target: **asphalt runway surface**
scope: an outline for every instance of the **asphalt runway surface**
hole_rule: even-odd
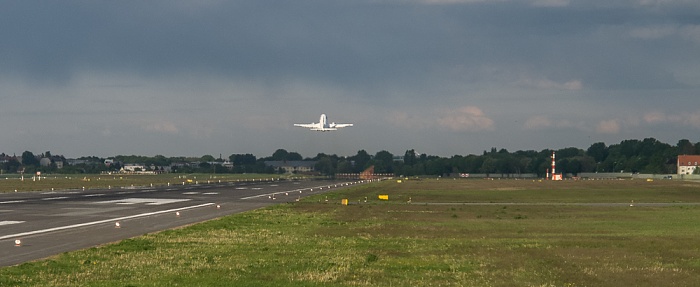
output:
[[[300,181],[238,182],[161,187],[140,187],[125,189],[102,189],[12,193],[0,194],[0,266],[10,266],[45,258],[65,252],[83,249],[155,232],[174,228],[280,203],[295,201],[303,197],[363,183],[349,180],[319,181]]]

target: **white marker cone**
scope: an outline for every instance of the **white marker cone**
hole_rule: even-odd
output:
[[[121,228],[121,226],[120,222],[116,222],[115,224],[115,228]]]
[[[15,246],[20,247],[21,245],[21,240],[17,239],[16,241],[15,239]]]
[[[180,212],[178,212],[180,211],[176,212],[176,216],[179,217],[180,217]]]

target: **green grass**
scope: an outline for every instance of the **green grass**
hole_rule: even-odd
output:
[[[622,207],[555,205],[429,205],[414,202],[485,202],[628,202],[630,197],[639,202],[700,202],[700,183],[678,181],[583,181],[557,182],[457,180],[425,180],[400,182],[390,181],[357,187],[309,198],[297,203],[274,206],[182,228],[130,239],[117,243],[64,254],[44,260],[0,269],[0,286],[452,286],[700,286],[700,224],[700,206],[640,207]],[[389,194],[390,201],[377,201],[377,194]],[[339,205],[342,198],[350,199],[350,206]],[[408,197],[412,197],[412,204],[405,203]]]
[[[23,182],[18,175],[0,175],[0,193],[4,193],[18,191],[37,191],[60,190],[76,189],[111,188],[116,189],[143,186],[160,186],[173,185],[214,183],[244,180],[263,179],[280,178],[280,175],[256,174],[171,174],[149,175],[50,175],[43,176],[39,181],[30,176],[25,176]]]

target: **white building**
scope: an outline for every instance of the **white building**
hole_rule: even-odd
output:
[[[147,171],[145,165],[137,164],[125,164],[122,168],[121,170],[127,172]]]
[[[316,161],[265,161],[265,165],[273,167],[277,170],[281,169],[288,173],[304,173],[313,172]]]
[[[684,175],[693,174],[698,167],[700,162],[700,155],[678,155],[677,172],[678,175]]]

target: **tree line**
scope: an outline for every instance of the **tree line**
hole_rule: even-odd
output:
[[[315,171],[324,175],[334,175],[340,173],[359,173],[373,165],[375,173],[385,173],[404,176],[431,175],[441,176],[456,173],[503,174],[535,174],[543,177],[551,166],[551,154],[555,151],[557,172],[575,175],[586,172],[616,172],[662,174],[671,174],[676,172],[676,160],[678,155],[700,155],[700,142],[694,143],[686,139],[680,140],[674,145],[661,142],[653,138],[646,138],[642,140],[625,140],[617,144],[607,145],[602,142],[595,143],[586,149],[572,147],[555,150],[547,149],[538,151],[530,150],[511,152],[505,149],[492,148],[480,155],[455,155],[448,158],[417,153],[413,150],[407,150],[404,154],[396,155],[384,150],[371,155],[362,149],[352,156],[339,156],[320,153],[311,158],[303,158],[299,153],[278,149],[271,156],[259,158],[251,154],[232,154],[226,159],[205,155],[201,157],[130,156],[120,155],[108,158],[112,164],[104,165],[105,159],[92,156],[78,158],[77,164],[70,165],[64,164],[59,172],[56,161],[67,162],[63,156],[55,156],[47,152],[37,155],[25,150],[21,157],[11,157],[0,153],[0,171],[7,173],[21,172],[32,173],[36,171],[68,173],[98,173],[106,171],[117,171],[125,164],[142,164],[148,167],[171,167],[171,172],[238,173],[277,173],[282,172],[264,164],[268,161],[315,161]],[[47,158],[52,162],[48,165],[40,165],[40,160]],[[223,167],[226,160],[232,164],[232,168]]]

